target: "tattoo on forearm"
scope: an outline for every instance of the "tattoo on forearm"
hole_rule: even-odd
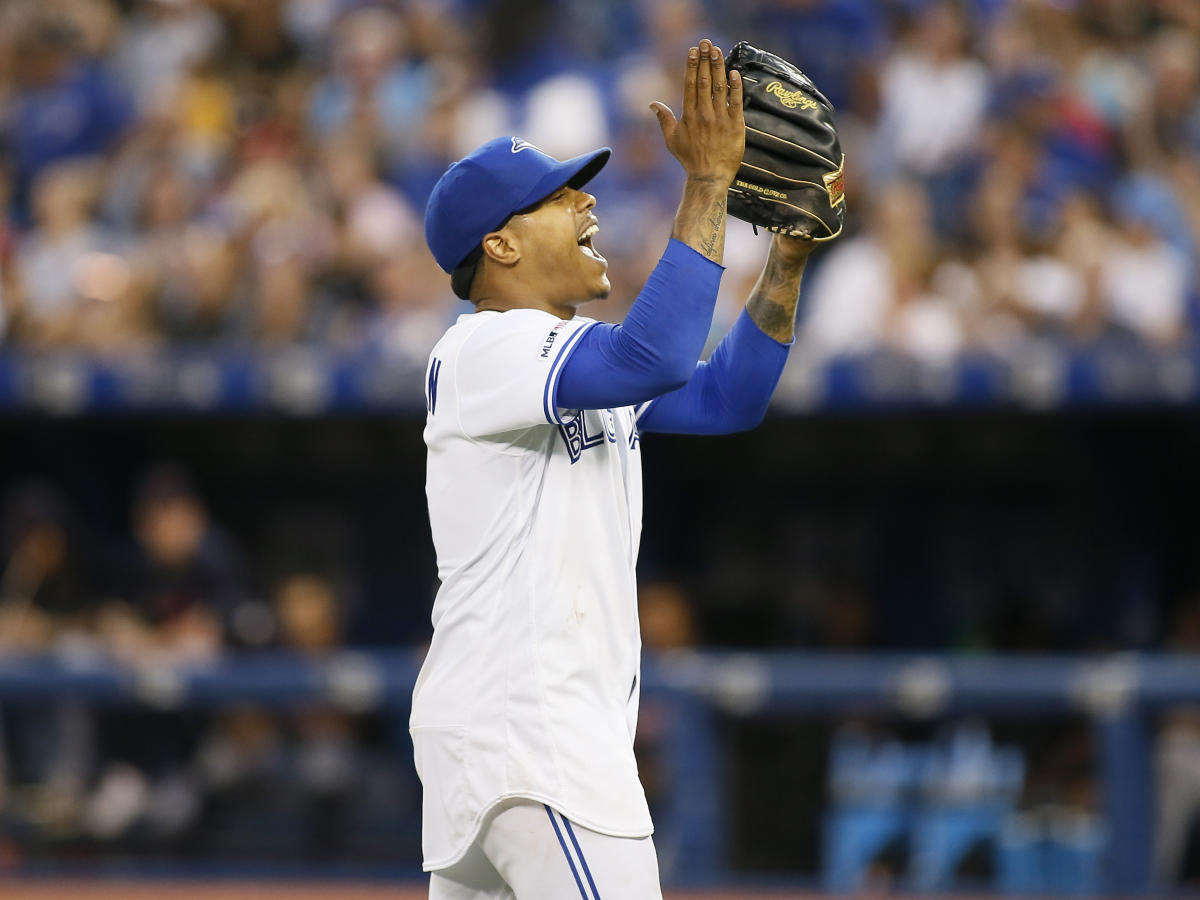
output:
[[[801,278],[803,271],[803,263],[799,266],[785,263],[772,253],[746,305],[747,311],[758,326],[767,334],[780,340],[789,340],[793,332]]]
[[[705,220],[709,227],[709,231],[706,237],[702,240],[701,245],[703,251],[706,256],[716,261],[719,254],[717,247],[717,242],[725,221],[726,211],[726,201],[722,199],[713,203]]]

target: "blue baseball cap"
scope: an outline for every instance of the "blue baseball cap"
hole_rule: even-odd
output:
[[[497,229],[512,214],[533,205],[564,185],[581,188],[602,169],[611,155],[611,149],[607,147],[564,161],[557,160],[526,141],[514,136],[505,136],[488,142],[449,167],[433,188],[425,213],[426,240],[439,266],[449,274],[462,265],[487,234]]]

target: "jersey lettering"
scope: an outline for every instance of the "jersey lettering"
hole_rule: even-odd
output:
[[[562,424],[558,426],[572,464],[577,463],[585,450],[601,445],[605,442],[616,443],[615,419],[611,409],[579,411],[569,418],[565,418]],[[589,418],[592,423],[589,427]]]
[[[432,415],[436,410],[438,380],[442,363],[441,361],[434,356],[431,360],[427,380],[426,392],[427,408],[428,413]]]
[[[615,418],[611,408],[603,411],[602,417],[605,428],[605,435],[610,443],[616,443],[617,437],[615,422]]]

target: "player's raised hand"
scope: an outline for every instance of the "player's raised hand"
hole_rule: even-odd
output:
[[[705,38],[689,49],[685,73],[682,115],[678,120],[665,104],[655,101],[650,104],[658,119],[668,150],[678,159],[689,179],[711,180],[727,188],[737,171],[745,149],[745,127],[742,105],[742,85],[739,72],[731,71],[727,84],[723,52]]]

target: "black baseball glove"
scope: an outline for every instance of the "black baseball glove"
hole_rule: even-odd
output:
[[[737,69],[742,76],[746,141],[744,157],[728,195],[728,214],[775,232],[825,241],[835,238],[842,230],[845,210],[843,173],[844,159],[833,121],[833,107],[807,76],[794,65],[773,54],[757,49],[743,41],[738,43],[727,56],[726,70]]]

